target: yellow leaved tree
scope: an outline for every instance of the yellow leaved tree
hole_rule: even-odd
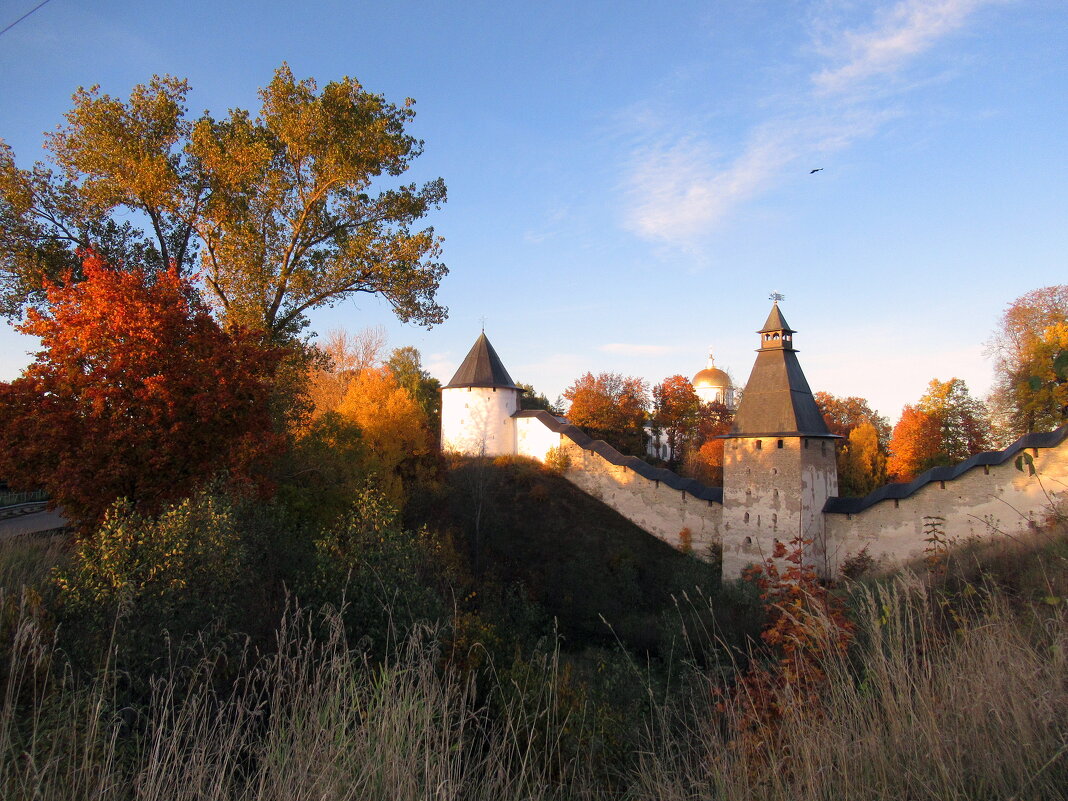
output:
[[[409,492],[415,483],[429,479],[432,472],[432,441],[424,412],[408,390],[401,386],[389,368],[368,368],[360,371],[353,376],[345,396],[337,410],[342,417],[354,423],[360,430],[369,470],[377,476],[379,488],[387,499],[399,508],[404,506]]]

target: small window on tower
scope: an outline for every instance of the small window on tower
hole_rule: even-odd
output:
[[[757,440],[756,443],[756,449],[761,451],[762,447],[762,440]]]
[[[781,450],[784,446],[784,440],[780,439],[778,440],[777,441],[777,448]]]
[[[744,523],[748,524],[750,520],[750,515],[747,511],[744,515]]]

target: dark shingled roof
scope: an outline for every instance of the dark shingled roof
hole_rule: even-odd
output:
[[[756,333],[762,333],[778,331],[784,331],[790,333],[796,332],[788,326],[776,302],[775,302],[771,311],[762,329]]]
[[[800,365],[791,341],[779,339],[760,350],[745,388],[729,436],[790,436],[835,437],[828,429],[816,403]],[[761,333],[793,333],[775,304]]]
[[[1068,437],[1068,424],[1048,433],[1032,433],[1024,436],[1002,451],[991,451],[979,453],[956,465],[932,468],[909,483],[888,484],[863,497],[831,497],[826,501],[823,512],[846,514],[858,513],[884,500],[899,499],[908,497],[930,482],[954,480],[974,467],[1002,465],[1028,448],[1055,448]]]
[[[673,489],[685,492],[701,500],[722,504],[723,500],[723,491],[721,487],[710,487],[692,479],[684,478],[668,470],[654,467],[636,457],[623,455],[603,440],[595,440],[577,427],[543,410],[522,410],[512,415],[516,418],[527,417],[536,417],[549,429],[566,437],[583,449],[593,451],[613,465],[627,467],[648,480],[658,481]]]
[[[458,370],[445,388],[484,387],[519,389],[512,380],[496,352],[483,332],[476,341]]]

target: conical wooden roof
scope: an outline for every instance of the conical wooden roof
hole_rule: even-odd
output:
[[[445,388],[484,387],[519,389],[512,380],[499,357],[483,331],[476,341],[458,370]]]
[[[729,436],[798,436],[833,437],[829,430],[815,401],[792,345],[792,336],[789,341],[777,340],[774,345],[761,348],[742,395]],[[793,333],[775,303],[761,334],[781,332]]]

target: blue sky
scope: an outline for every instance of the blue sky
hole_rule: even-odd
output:
[[[444,259],[451,271],[439,293],[451,317],[432,331],[396,323],[383,303],[365,296],[313,315],[314,331],[384,324],[392,345],[416,345],[432,373],[446,382],[484,326],[512,375],[553,397],[584,371],[616,371],[657,381],[703,368],[709,346],[741,384],[749,374],[771,291],[780,291],[812,389],[865,397],[892,419],[935,378],[961,377],[981,396],[992,380],[984,346],[1004,305],[1030,289],[1068,281],[1068,5],[1061,0],[733,1],[653,3],[271,2],[143,2],[53,0],[0,38],[0,132],[25,167],[42,156],[43,133],[59,124],[77,86],[95,84],[120,97],[158,72],[189,78],[192,111],[257,107],[256,92],[284,59],[297,75],[325,82],[348,74],[392,100],[417,99],[414,133],[427,143],[410,179],[446,178],[450,200],[430,221],[445,239]],[[17,376],[34,344],[0,328],[0,380]],[[0,28],[31,8],[37,0],[5,0],[0,6]]]

